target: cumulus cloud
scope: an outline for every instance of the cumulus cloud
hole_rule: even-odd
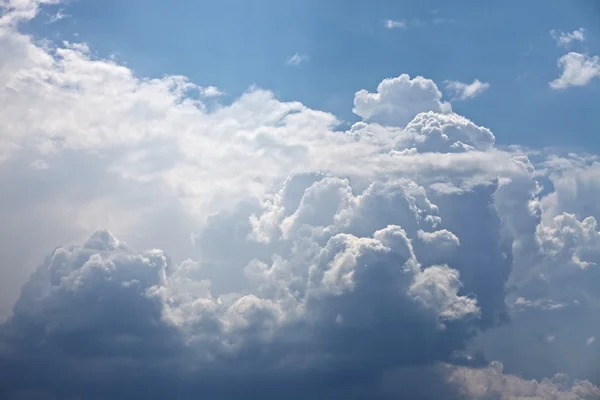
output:
[[[455,99],[464,100],[476,97],[480,95],[490,87],[490,84],[486,82],[482,82],[476,79],[471,83],[465,83],[457,81],[446,81],[446,88],[454,93]]]
[[[404,126],[419,113],[425,111],[433,111],[441,113],[451,112],[451,104],[441,101],[442,95],[437,86],[432,80],[418,76],[412,79],[406,73],[397,77],[385,79],[378,85],[376,94],[363,89],[355,93],[353,112],[363,118],[365,121],[395,126]]]
[[[201,96],[209,98],[212,97],[217,97],[221,96],[225,93],[218,88],[214,86],[208,86],[206,87],[200,87],[199,90]]]
[[[9,304],[18,297],[0,330],[0,398],[251,398],[570,398],[597,398],[597,332],[600,327],[598,205],[598,160],[592,156],[536,153],[517,148],[497,148],[492,131],[452,112],[433,80],[405,75],[381,81],[375,94],[362,89],[354,95],[354,112],[363,119],[344,131],[335,115],[292,102],[282,102],[267,90],[253,87],[227,105],[219,104],[216,87],[199,87],[182,76],[144,79],[116,61],[98,58],[87,44],[63,43],[53,48],[43,47],[19,31],[17,21],[33,17],[42,2],[18,1],[2,16],[0,74],[0,185],[12,189],[0,191],[0,251],[2,257],[0,301]],[[14,291],[33,272],[19,294]]]
[[[561,57],[558,61],[558,65],[562,71],[560,77],[548,83],[552,89],[558,90],[565,89],[572,86],[585,86],[600,76],[600,56],[590,56],[586,54],[570,52]]]
[[[550,33],[551,35],[556,41],[559,46],[566,47],[574,41],[578,41],[583,42],[585,39],[585,28],[580,28],[572,32],[564,32],[560,30],[551,30]]]

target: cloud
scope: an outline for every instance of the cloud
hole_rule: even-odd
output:
[[[60,0],[3,0],[0,4],[0,10],[2,10],[2,16],[0,16],[0,27],[7,26],[13,26],[19,22],[34,19],[38,12],[41,5],[57,4]]]
[[[298,66],[309,61],[310,59],[308,55],[297,53],[293,54],[295,55],[289,57],[286,61],[286,64],[292,66]]]
[[[551,88],[557,90],[565,89],[572,86],[586,86],[593,80],[600,77],[600,56],[587,56],[589,55],[573,52],[569,52],[561,57],[558,62],[558,66],[562,69],[561,76],[548,84]]]
[[[464,100],[476,97],[480,95],[490,87],[489,83],[478,81],[480,80],[476,79],[471,83],[464,83],[457,81],[446,81],[446,88],[454,92],[455,99],[460,100]]]
[[[381,81],[376,92],[357,91],[353,111],[363,119],[345,131],[336,116],[295,102],[280,102],[272,92],[254,86],[227,105],[206,97],[219,89],[198,86],[184,77],[144,78],[114,60],[98,59],[90,46],[78,42],[42,47],[11,22],[0,30],[0,152],[0,186],[12,189],[0,192],[0,252],[2,256],[0,302],[7,308],[18,298],[0,329],[0,398],[166,398],[444,398],[597,398],[597,333],[600,328],[598,249],[598,157],[496,147],[492,131],[452,112],[433,80],[405,75]],[[3,21],[32,18],[39,2],[21,2]]]
[[[599,398],[600,390],[588,381],[576,381],[571,383],[568,378],[562,375],[557,375],[552,378],[539,381],[522,379],[521,377],[503,373],[503,367],[501,363],[492,363],[489,367],[480,369],[457,368],[450,373],[450,380],[460,385],[465,395],[470,399],[485,399],[520,400],[531,399],[568,399],[579,400]]]
[[[559,46],[565,47],[569,46],[572,42],[577,41],[583,42],[585,39],[585,28],[580,28],[570,33],[566,33],[562,31],[558,30],[551,30],[550,33],[551,35],[556,41]]]
[[[53,15],[51,15],[46,23],[48,24],[52,24],[62,20],[70,17],[70,15],[64,13],[64,10],[59,10]]]
[[[214,86],[208,86],[206,87],[200,87],[199,90],[201,96],[206,98],[217,97],[224,95],[224,92],[222,91],[218,88]]]
[[[385,79],[378,85],[376,94],[363,89],[355,93],[353,112],[361,117],[366,121],[389,125],[404,126],[419,113],[425,111],[432,111],[444,113],[451,112],[451,104],[441,101],[442,95],[433,81],[419,76],[412,79],[406,73],[397,77]]]
[[[384,22],[384,26],[388,29],[406,29],[407,27],[406,21],[402,20],[395,20],[389,19]]]
[[[272,375],[276,367],[285,381],[296,382],[298,373],[338,375],[348,363],[371,374],[388,366],[443,360],[467,338],[466,325],[480,313],[475,300],[459,295],[461,274],[445,265],[421,270],[405,231],[398,226],[387,226],[364,237],[342,232],[377,229],[383,222],[369,217],[379,202],[379,189],[371,189],[358,198],[345,202],[341,192],[329,188],[343,188],[348,182],[326,177],[307,188],[292,216],[297,228],[286,232],[269,262],[254,260],[243,267],[252,291],[213,297],[209,281],[196,278],[202,266],[190,261],[173,266],[159,249],[138,253],[106,231],[97,232],[81,246],[59,247],[33,275],[0,332],[1,343],[0,372],[11,379],[0,385],[0,391],[10,396],[26,393],[28,379],[45,379],[34,388],[51,395],[77,396],[81,389],[63,382],[67,376],[99,373],[98,378],[88,382],[84,390],[104,397],[119,383],[118,396],[136,389],[136,382],[124,383],[119,372],[134,368],[149,378],[151,392],[179,377],[181,391],[224,393],[225,397],[237,396],[230,386],[242,385],[250,367],[259,379],[253,385],[257,393],[268,393],[272,387],[260,381]],[[334,215],[312,213],[313,189],[323,192],[317,196],[334,196]],[[302,390],[300,398],[323,394],[322,384]],[[231,383],[212,381],[210,376],[216,372]],[[415,221],[418,216],[409,211],[400,218]],[[66,358],[50,357],[57,351],[69,354]],[[363,220],[371,220],[371,228],[356,224]],[[36,343],[44,343],[41,353]],[[303,245],[315,251],[306,253]],[[290,394],[290,390],[274,389]],[[91,356],[96,362],[85,361]]]

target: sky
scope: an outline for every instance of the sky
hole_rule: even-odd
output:
[[[600,229],[600,140],[600,5],[594,1],[466,2],[416,1],[312,1],[4,0],[0,1],[0,399],[440,399],[563,400],[600,399]]]
[[[594,108],[594,100],[600,96],[598,84],[579,90],[557,93],[546,85],[559,71],[556,61],[564,52],[550,37],[549,31],[559,29],[569,33],[585,26],[587,33],[585,41],[572,43],[571,49],[596,55],[600,50],[600,20],[597,2],[590,0],[551,2],[540,0],[524,2],[512,0],[490,4],[473,1],[450,4],[439,1],[378,1],[374,4],[363,0],[303,1],[296,2],[269,0],[182,1],[136,0],[74,1],[58,8],[71,17],[47,25],[56,8],[34,21],[30,29],[46,38],[93,43],[94,52],[102,56],[114,56],[143,76],[161,77],[165,74],[183,75],[203,86],[217,86],[230,95],[224,101],[231,101],[253,84],[273,91],[283,101],[299,101],[310,107],[331,112],[349,123],[358,120],[351,112],[353,93],[363,88],[373,89],[383,79],[405,73],[424,76],[441,84],[446,81],[472,82],[475,78],[490,83],[495,88],[477,101],[456,104],[457,111],[485,124],[497,134],[499,143],[506,145],[517,143],[530,146],[561,146],[600,150],[600,144],[588,132],[590,126],[600,125],[600,117]],[[289,68],[285,61],[297,53],[307,58],[296,68]],[[402,23],[390,29],[385,26],[389,20]]]

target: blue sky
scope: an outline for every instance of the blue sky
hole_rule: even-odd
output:
[[[454,103],[454,110],[492,129],[500,144],[520,144],[530,146],[560,146],[600,150],[596,132],[600,123],[597,103],[600,96],[600,81],[584,87],[555,92],[547,84],[560,73],[556,61],[565,50],[557,47],[548,31],[555,29],[570,32],[585,26],[586,41],[571,48],[596,54],[600,51],[600,8],[591,1],[519,1],[489,2],[469,1],[449,4],[443,1],[389,1],[331,0],[278,1],[272,0],[176,1],[144,0],[73,1],[58,7],[69,17],[48,26],[42,18],[35,20],[31,29],[45,37],[89,43],[98,55],[113,55],[143,76],[159,77],[165,74],[182,74],[201,85],[214,85],[227,92],[231,101],[253,84],[274,91],[281,100],[300,101],[312,108],[329,111],[348,122],[359,120],[351,111],[354,92],[364,88],[373,91],[381,79],[406,73],[432,79],[442,88],[445,80],[470,82],[476,79],[490,83],[491,89],[478,99]],[[296,53],[308,56],[309,60],[294,68],[284,62]],[[384,22],[389,19],[406,23],[406,29],[386,29]]]

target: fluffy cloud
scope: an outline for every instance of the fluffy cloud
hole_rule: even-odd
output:
[[[199,89],[201,96],[206,97],[218,97],[223,95],[224,93],[218,88],[214,86],[206,86],[208,87],[203,87],[199,88]]]
[[[550,87],[557,90],[567,88],[573,86],[587,86],[593,79],[600,77],[600,56],[590,56],[586,54],[570,52],[561,57],[558,61],[558,66],[562,69],[561,76],[549,83]]]
[[[585,28],[580,28],[570,33],[557,30],[551,30],[550,32],[551,36],[555,39],[558,45],[564,47],[568,46],[571,42],[576,41],[584,42],[585,38]]]
[[[455,93],[455,99],[460,100],[464,100],[468,99],[473,98],[480,95],[490,87],[490,84],[486,82],[482,82],[476,79],[471,83],[465,83],[457,81],[447,81],[446,84],[447,89]]]
[[[37,15],[40,6],[50,4],[56,4],[61,0],[3,0],[0,4],[0,10],[2,11],[2,15],[0,18],[0,27],[4,27],[14,25],[24,20],[29,20],[33,18]]]
[[[376,93],[371,93],[364,89],[357,92],[354,99],[354,112],[366,121],[395,126],[404,126],[417,114],[424,111],[433,111],[443,113],[451,112],[451,104],[441,101],[442,95],[433,81],[419,76],[412,79],[406,73],[397,77],[385,79],[378,85]]]
[[[454,350],[461,348],[470,334],[467,326],[480,315],[476,300],[461,295],[460,273],[446,265],[421,268],[406,232],[398,225],[389,225],[362,237],[357,231],[369,232],[385,223],[372,217],[389,189],[376,184],[359,197],[341,196],[339,189],[347,186],[347,182],[325,177],[306,189],[294,213],[296,230],[283,230],[269,261],[253,260],[243,267],[250,286],[241,293],[230,293],[217,297],[212,294],[209,281],[197,278],[203,263],[186,262],[173,266],[159,249],[138,254],[107,232],[98,232],[82,245],[56,249],[25,286],[11,316],[0,331],[2,354],[0,365],[3,375],[12,378],[0,387],[7,396],[26,395],[29,380],[48,379],[34,387],[43,393],[68,396],[81,394],[81,388],[64,384],[66,376],[100,374],[83,389],[105,397],[116,384],[124,385],[117,395],[137,390],[135,382],[124,384],[119,377],[133,368],[152,378],[152,385],[169,385],[170,379],[181,379],[180,389],[196,391],[194,379],[203,382],[204,390],[236,396],[224,383],[207,381],[216,369],[233,384],[243,384],[248,367],[259,375],[255,389],[265,394],[270,386],[261,382],[277,367],[285,379],[293,383],[297,374],[323,373],[336,376],[349,364],[356,373],[366,368],[371,374],[389,367],[448,360]],[[398,220],[431,226],[418,207],[399,213]],[[389,188],[399,196],[390,200],[398,207],[410,207],[409,187],[402,185]],[[300,398],[320,396],[324,389],[319,386],[301,390]],[[330,202],[334,207],[314,215],[313,206]],[[449,236],[446,231],[429,233],[431,237]],[[322,191],[316,205],[313,190]],[[51,357],[58,351],[65,355],[63,359]],[[372,221],[368,228],[359,221]]]
[[[0,396],[4,398],[163,398],[167,397],[258,398],[597,398],[597,332],[600,328],[598,283],[598,162],[594,156],[560,156],[514,148],[497,148],[492,131],[452,112],[433,80],[405,75],[382,81],[376,93],[357,91],[353,109],[363,120],[342,131],[336,116],[293,102],[280,102],[271,92],[254,87],[227,105],[219,104],[214,87],[201,88],[181,76],[145,80],[114,60],[97,59],[86,44],[64,43],[54,48],[41,47],[18,30],[18,21],[33,17],[41,2],[18,1],[2,16],[0,74],[0,186],[12,189],[0,192],[0,237],[2,301],[7,304],[19,296],[7,320],[0,327]],[[53,247],[18,295],[14,290]],[[563,371],[580,380],[568,384],[551,377]],[[488,358],[502,360],[506,374],[496,366],[486,367]],[[139,252],[133,248],[165,249]]]

